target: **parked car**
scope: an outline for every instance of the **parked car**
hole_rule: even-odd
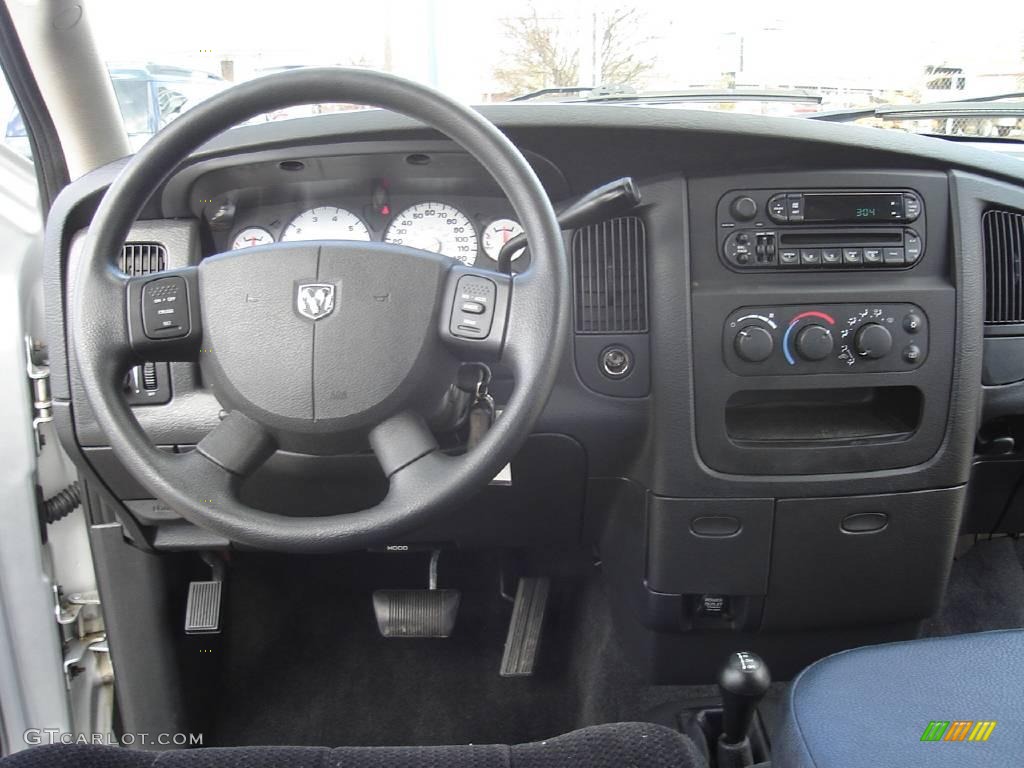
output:
[[[159,130],[200,101],[228,87],[229,82],[213,74],[181,67],[152,64],[109,67],[110,76],[132,150],[136,151]],[[31,157],[31,150],[23,121],[16,107],[7,123],[4,140],[7,145],[25,157]]]

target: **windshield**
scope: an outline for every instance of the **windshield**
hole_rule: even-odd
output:
[[[147,82],[167,79],[155,70],[178,68],[178,81],[224,86],[282,69],[313,65],[373,67],[428,84],[473,105],[507,101],[533,93],[527,102],[583,100],[614,94],[613,103],[648,103],[663,108],[715,109],[797,117],[890,104],[926,104],[1024,91],[1024,2],[1001,0],[974,7],[865,1],[843,6],[795,0],[785,3],[758,2],[634,4],[601,0],[511,0],[487,4],[474,0],[397,0],[387,3],[333,3],[316,0],[240,4],[190,0],[92,0],[88,7],[99,48],[111,65],[128,60],[150,75]],[[194,94],[165,81],[143,93],[142,82],[118,84],[118,93],[132,91],[129,109],[121,102],[130,134],[149,135],[166,121],[165,109],[176,115],[218,87]],[[897,118],[865,116],[860,121],[881,128],[1024,139],[1024,115]],[[308,116],[346,108],[339,105],[311,105],[262,117],[269,120]]]

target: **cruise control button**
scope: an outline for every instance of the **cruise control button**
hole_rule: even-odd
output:
[[[143,328],[147,337],[157,339],[187,336],[189,332],[187,289],[184,278],[177,276],[156,279],[144,284],[141,295]]]
[[[865,264],[879,264],[883,263],[883,254],[881,248],[865,248],[863,251],[863,259]]]
[[[861,248],[845,248],[843,251],[843,258],[844,264],[851,265],[859,265],[863,263],[863,253]]]
[[[821,250],[816,248],[811,249],[800,249],[800,260],[802,265],[816,266],[821,264]]]

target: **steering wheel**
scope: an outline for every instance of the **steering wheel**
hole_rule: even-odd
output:
[[[570,277],[555,213],[536,175],[517,148],[483,116],[430,88],[386,74],[344,68],[311,68],[270,75],[236,86],[192,108],[155,136],[129,161],[101,199],[83,247],[69,265],[69,340],[88,401],[116,456],[141,485],[188,520],[246,546],[290,552],[344,551],[385,544],[441,515],[486,485],[524,442],[550,395],[569,332]],[[195,266],[129,278],[117,268],[116,257],[143,205],[193,151],[228,128],[260,114],[299,104],[339,102],[381,107],[409,116],[446,135],[477,159],[501,187],[522,222],[530,243],[531,265],[515,277],[467,266],[447,257],[397,245],[341,241],[279,243],[210,256]],[[278,449],[326,456],[367,440],[390,484],[382,502],[359,512],[322,517],[289,517],[258,510],[239,501],[240,484]],[[197,361],[227,414],[193,451],[176,455],[152,446],[121,394],[126,372],[145,361]],[[516,384],[500,418],[473,449],[457,456],[441,452],[426,420],[450,388],[460,361],[498,360],[509,365]]]

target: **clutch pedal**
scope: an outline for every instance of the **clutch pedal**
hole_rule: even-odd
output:
[[[382,636],[389,638],[448,638],[454,629],[461,600],[461,591],[449,589],[437,590],[437,570],[440,551],[434,550],[430,563],[429,590],[375,590],[372,597],[378,628]]]
[[[502,660],[500,672],[502,677],[522,677],[532,675],[535,670],[541,641],[550,589],[550,579],[546,577],[525,577],[519,579],[515,600]]]

